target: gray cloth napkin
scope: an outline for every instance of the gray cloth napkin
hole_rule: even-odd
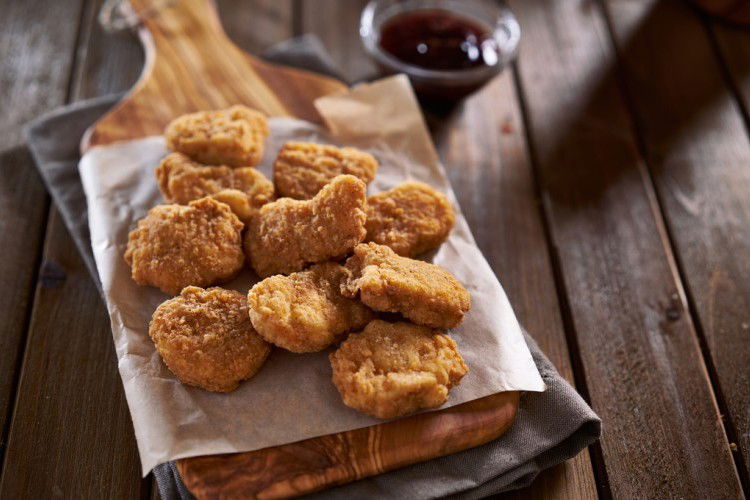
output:
[[[465,499],[477,498],[527,486],[543,470],[570,458],[599,438],[601,424],[600,419],[573,388],[561,377],[530,336],[526,335],[531,353],[548,388],[544,393],[523,393],[515,424],[504,436],[483,446],[364,479],[314,494],[309,498],[433,498],[447,496]],[[85,130],[118,101],[121,95],[111,95],[70,105],[39,118],[26,127],[26,138],[37,167],[101,294],[101,288],[91,248],[86,203],[77,167],[80,158],[79,142]],[[308,35],[273,46],[264,56],[270,61],[296,66],[337,77],[335,66],[317,38]],[[164,500],[193,498],[182,482],[173,461],[156,467],[154,471],[160,494]]]

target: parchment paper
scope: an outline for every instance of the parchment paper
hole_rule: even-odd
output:
[[[190,456],[249,451],[376,424],[382,421],[358,413],[344,406],[331,380],[328,352],[301,355],[275,349],[261,372],[230,394],[217,394],[182,385],[165,367],[146,332],[153,309],[168,297],[156,289],[135,285],[123,257],[129,232],[150,207],[162,202],[152,171],[166,152],[163,137],[151,137],[92,149],[81,159],[79,167],[88,204],[92,246],[107,302],[121,374],[139,448],[144,476],[158,463]],[[451,332],[470,369],[444,408],[507,390],[543,391],[545,387],[530,354],[506,295],[475,243],[438,159],[407,78],[399,76],[360,86],[342,94],[318,99],[316,105],[332,134],[304,121],[277,118],[270,121],[272,135],[260,168],[270,178],[272,160],[283,142],[291,139],[359,146],[375,155],[382,165],[369,189],[370,194],[390,188],[407,179],[421,180],[448,194],[458,210],[457,224],[447,242],[428,259],[450,270],[470,290],[473,307],[461,325]],[[258,279],[248,270],[226,287],[245,292]]]

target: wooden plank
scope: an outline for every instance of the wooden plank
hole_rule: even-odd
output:
[[[113,347],[108,317],[94,285],[57,211],[53,207],[47,229],[43,263],[28,335],[28,344],[19,390],[16,412],[10,434],[6,469],[0,488],[0,496],[16,497],[20,496],[45,497],[54,494],[69,497],[96,497],[129,498],[147,495],[151,487],[150,481],[141,481],[139,461]],[[142,59],[139,46],[124,34],[112,36],[104,33],[95,20],[101,2],[95,1],[86,5],[81,26],[78,66],[72,70],[71,100],[124,90],[137,78]]]
[[[459,111],[445,121],[434,121],[436,143],[461,206],[479,246],[501,281],[519,319],[564,377],[574,385],[573,372],[555,287],[548,244],[545,236],[526,144],[524,127],[510,71],[493,81],[479,93],[467,99]],[[597,494],[588,450],[584,451],[575,458],[547,472],[529,488],[507,496],[511,498],[595,498]]]
[[[79,56],[71,85],[71,100],[75,101],[127,91],[136,81],[144,64],[143,48],[137,37],[129,30],[113,33],[106,32],[99,24],[97,16],[105,0],[89,0],[86,6],[79,39]]]
[[[623,69],[623,74],[645,147],[646,157],[665,215],[690,298],[695,308],[711,363],[727,412],[724,418],[731,439],[738,439],[741,472],[747,477],[750,472],[750,368],[750,259],[740,257],[750,255],[750,145],[740,109],[722,77],[722,71],[703,25],[689,6],[679,0],[623,2],[606,0]],[[746,31],[742,33],[716,25],[723,45],[728,51],[728,60],[735,75],[740,77],[736,85],[747,92],[750,79],[742,78],[750,67],[750,37]]]
[[[218,0],[216,3],[222,25],[227,34],[238,47],[251,54],[258,55],[269,46],[289,38],[293,35],[293,0]]]
[[[625,498],[684,497],[740,498],[742,493],[685,300],[653,192],[637,150],[617,83],[611,45],[601,13],[594,4],[584,8],[576,1],[545,2],[528,0],[511,2],[523,26],[538,26],[544,29],[526,29],[519,70],[536,167],[540,177],[544,205],[573,325],[591,401],[605,423],[601,444],[612,495]]]
[[[101,305],[99,297],[70,237],[64,234],[64,227],[57,212],[53,210],[48,229],[43,262],[29,334],[16,408],[12,424],[0,490],[2,498],[46,498],[54,495],[69,498],[137,498],[142,494],[138,457],[131,423],[116,370],[117,363],[106,313]]]
[[[301,11],[299,15],[301,22],[300,30],[304,33],[311,33],[316,35],[321,39],[347,81],[353,83],[371,78],[377,74],[376,67],[366,53],[359,37],[359,20],[362,9],[367,4],[367,0],[317,0],[313,2],[299,2]]]
[[[0,108],[2,115],[0,122],[0,209],[4,215],[0,218],[0,245],[3,249],[3,257],[0,261],[0,287],[4,294],[0,307],[0,378],[0,461],[5,450],[5,439],[15,391],[36,273],[38,267],[48,203],[45,190],[23,142],[21,127],[38,114],[65,101],[69,76],[68,62],[73,58],[76,33],[81,5],[81,1],[59,2],[50,5],[40,0],[21,2],[2,0],[0,4],[0,46],[2,50],[0,61]]]

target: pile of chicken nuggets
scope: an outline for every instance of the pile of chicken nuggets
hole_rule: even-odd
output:
[[[166,365],[181,382],[211,391],[228,392],[260,371],[274,346],[299,354],[329,350],[333,382],[347,406],[378,418],[390,418],[442,405],[469,369],[446,330],[457,326],[471,307],[469,293],[448,270],[414,258],[438,247],[448,236],[455,222],[454,208],[445,196],[424,183],[410,181],[367,198],[366,187],[375,177],[379,164],[371,154],[354,148],[298,142],[284,143],[273,165],[273,183],[255,168],[262,158],[269,130],[265,115],[240,105],[223,110],[193,113],[176,118],[165,131],[169,153],[156,168],[155,175],[166,204],[155,206],[130,233],[124,257],[137,284],[156,287],[173,297],[155,309],[148,332]],[[217,287],[233,278],[248,264],[261,279],[246,294]]]

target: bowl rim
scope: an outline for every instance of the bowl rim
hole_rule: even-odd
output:
[[[514,59],[517,53],[521,34],[520,26],[514,14],[503,2],[497,2],[492,6],[498,10],[499,23],[508,33],[507,41],[503,42],[504,50],[501,56],[494,65],[475,68],[454,70],[438,70],[430,69],[408,63],[382,50],[378,42],[378,34],[374,28],[374,16],[379,0],[370,0],[361,12],[359,30],[360,38],[367,52],[380,63],[394,70],[418,79],[431,80],[439,80],[446,85],[454,84],[461,85],[486,79],[498,73]],[[449,7],[433,7],[413,10],[443,10],[452,11]],[[493,36],[496,40],[499,29],[497,25],[492,29]],[[469,17],[466,13],[453,11],[458,15]]]

